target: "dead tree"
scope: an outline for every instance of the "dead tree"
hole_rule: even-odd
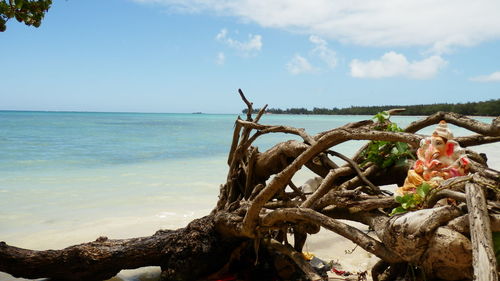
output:
[[[392,196],[378,186],[389,184],[402,184],[409,166],[380,168],[372,163],[366,163],[362,148],[351,160],[334,149],[336,145],[353,140],[403,142],[416,149],[424,136],[415,133],[419,130],[444,120],[478,134],[455,139],[464,147],[500,141],[500,117],[487,124],[453,113],[439,112],[409,125],[402,133],[378,130],[378,124],[370,120],[352,123],[311,136],[303,129],[284,126],[265,125],[258,123],[265,112],[265,107],[253,116],[253,106],[240,91],[241,97],[248,107],[246,119],[237,118],[228,158],[229,170],[225,184],[221,185],[218,203],[211,213],[178,230],[161,230],[149,237],[116,240],[100,237],[95,241],[58,250],[38,251],[23,249],[0,242],[0,270],[18,277],[31,278],[49,277],[58,280],[100,280],[112,277],[121,270],[153,265],[162,267],[162,280],[182,280],[215,279],[226,274],[234,274],[245,280],[258,280],[265,276],[277,279],[318,280],[319,277],[301,255],[302,247],[308,235],[314,235],[322,227],[341,235],[381,259],[372,270],[373,280],[382,280],[405,274],[405,264],[418,268],[427,279],[459,280],[464,279],[491,280],[498,277],[498,268],[492,255],[491,232],[500,232],[500,172],[488,168],[485,157],[467,149],[468,155],[472,162],[471,174],[446,180],[426,200],[423,209],[389,217],[390,210],[398,205]],[[309,169],[322,178],[321,185],[311,194],[306,194],[291,181],[295,173],[304,168]],[[278,143],[267,151],[261,152],[253,144],[256,139],[264,135],[275,133],[293,134],[303,139]],[[339,219],[361,222],[375,231],[375,238]],[[452,198],[457,203],[439,207],[435,204],[442,198]],[[339,157],[347,163],[340,167],[332,161],[332,157]],[[294,245],[289,245],[287,233],[294,233]],[[474,272],[480,265],[484,272]],[[267,263],[265,267],[252,266]]]

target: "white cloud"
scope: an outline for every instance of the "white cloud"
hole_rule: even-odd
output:
[[[206,12],[218,15],[236,17],[244,21],[253,22],[265,27],[270,27],[319,35],[330,40],[338,40],[364,46],[382,46],[386,47],[407,46],[422,46],[438,53],[446,52],[455,47],[476,45],[481,42],[500,38],[500,0],[403,0],[380,0],[376,1],[356,0],[252,0],[134,0],[140,3],[154,3],[164,5],[171,11]]]
[[[315,68],[311,65],[307,59],[297,54],[285,65],[288,71],[288,72],[294,75],[300,74],[303,73],[310,73],[315,71]]]
[[[223,52],[219,52],[217,55],[216,60],[216,64],[221,65],[223,65],[225,62],[225,54]]]
[[[263,45],[262,42],[262,35],[256,35],[248,34],[248,41],[244,42],[236,40],[232,38],[228,37],[228,32],[226,29],[222,29],[216,36],[217,40],[224,43],[228,46],[241,52],[246,55],[249,55],[256,52],[260,51]]]
[[[447,62],[439,56],[435,55],[419,61],[409,62],[404,55],[393,52],[388,52],[382,56],[379,60],[372,60],[365,62],[355,59],[350,62],[351,76],[359,78],[383,78],[400,76],[415,79],[428,79],[433,77],[437,74],[439,70],[447,64]]]
[[[500,82],[500,71],[496,71],[498,72],[494,72],[488,75],[484,75],[471,78],[469,80],[477,82]]]
[[[309,37],[309,41],[314,44],[314,48],[310,52],[310,58],[318,57],[318,58],[328,65],[328,67],[333,68],[337,65],[337,57],[335,51],[329,49],[326,41],[318,36],[313,35]],[[296,53],[293,58],[287,63],[286,68],[290,73],[295,75],[303,73],[310,73],[319,71],[321,69],[315,67],[304,57]]]
[[[315,46],[311,53],[312,54],[319,57],[322,60],[331,68],[334,68],[337,64],[337,59],[336,52],[328,48],[327,43],[326,41],[319,37],[315,35],[311,35],[309,38],[310,42],[312,42]]]
[[[223,29],[216,35],[216,39],[220,41],[225,39],[227,35],[227,29]]]

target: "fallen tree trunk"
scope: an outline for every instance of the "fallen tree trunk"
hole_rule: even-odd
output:
[[[7,272],[15,277],[32,278],[38,278],[49,277],[58,280],[101,280],[108,279],[116,275],[121,269],[132,269],[147,266],[161,266],[164,280],[195,280],[203,276],[207,276],[221,268],[228,261],[230,252],[242,241],[238,239],[231,239],[222,236],[216,231],[213,216],[207,216],[191,222],[187,227],[176,230],[161,230],[148,237],[116,240],[105,237],[100,237],[95,241],[73,246],[60,250],[35,251],[18,248],[0,242],[0,271]]]
[[[415,152],[424,136],[414,133],[418,130],[444,120],[480,134],[456,139],[463,147],[500,141],[499,117],[487,124],[453,113],[439,112],[427,118],[414,122],[404,131],[381,130],[391,124],[389,120],[374,122],[369,120],[352,123],[311,136],[304,130],[286,126],[264,125],[258,123],[264,113],[265,107],[253,118],[252,105],[240,90],[240,94],[248,109],[247,120],[237,119],[228,158],[229,169],[226,182],[220,189],[219,200],[210,215],[193,221],[187,227],[176,230],[162,230],[149,237],[115,240],[102,237],[93,242],[73,246],[60,250],[35,251],[17,248],[0,242],[0,270],[18,277],[31,278],[49,277],[59,280],[100,280],[112,277],[120,270],[153,265],[162,266],[162,280],[183,280],[216,279],[227,275],[244,280],[315,280],[320,275],[302,258],[301,251],[308,235],[315,235],[321,226],[345,237],[382,260],[371,270],[375,281],[405,276],[407,268],[416,269],[428,280],[436,277],[447,280],[473,279],[473,245],[479,245],[470,233],[489,232],[486,228],[478,232],[474,219],[469,228],[467,218],[471,218],[473,204],[467,209],[464,203],[466,186],[473,186],[485,192],[487,210],[482,210],[481,218],[491,218],[491,230],[500,230],[500,173],[487,167],[485,157],[467,149],[472,163],[470,175],[443,181],[424,201],[416,211],[390,216],[391,209],[399,205],[389,193],[380,188],[379,184],[402,184]],[[381,141],[391,148],[398,142],[407,145],[405,165],[397,166],[390,163],[382,167],[367,157],[368,144],[350,159],[332,149],[337,145],[352,140]],[[252,143],[261,136],[274,133],[294,134],[302,139],[279,143],[262,153]],[[307,168],[319,177],[298,187],[291,180],[301,168]],[[375,238],[338,219],[360,222],[375,230]],[[345,161],[345,165],[336,164],[331,157],[337,157]],[[439,206],[439,202],[453,198],[451,205]],[[289,244],[287,236],[294,234],[294,247]],[[489,255],[489,272],[496,270]],[[389,158],[392,150],[380,154]],[[396,148],[403,150],[406,146],[400,145]],[[251,273],[244,268],[253,268]]]

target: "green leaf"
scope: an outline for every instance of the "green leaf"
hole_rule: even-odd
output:
[[[411,159],[416,160],[415,156],[411,153],[407,152],[409,153],[404,154],[411,157],[409,158],[413,158]]]
[[[4,20],[0,18],[0,32],[4,32],[6,29],[5,20]]]
[[[405,202],[405,201],[402,196],[396,196],[395,201],[401,204]]]
[[[425,192],[423,188],[422,189],[422,185],[418,187],[417,186],[416,192],[421,198],[425,198],[426,193]]]
[[[410,157],[414,158],[411,152],[410,152],[408,144],[401,142],[377,141],[371,141],[362,153],[365,158],[363,165],[369,162],[373,163],[381,168],[388,168],[396,163],[399,166],[406,165],[406,159]],[[386,131],[400,132],[402,129],[398,127],[396,123],[387,122],[390,115],[386,112],[378,112],[373,118],[381,122],[383,126],[379,126],[375,129]]]
[[[431,186],[429,184],[425,183],[424,183],[419,186],[418,186],[416,190],[417,194],[421,196],[421,198],[425,198],[426,196],[429,192],[431,190]]]
[[[15,2],[15,6],[17,9],[21,9],[24,3],[24,1],[22,0],[16,0]]]
[[[408,144],[406,143],[400,142],[396,142],[396,146],[397,150],[401,153],[404,153],[408,151]]]
[[[406,165],[407,161],[407,159],[405,158],[398,158],[395,164],[396,167],[401,167]]]
[[[385,147],[383,146],[387,145],[391,143],[388,141],[379,141],[375,142],[378,144],[378,147]]]
[[[391,154],[395,155],[399,154],[399,150],[395,147],[394,146],[391,150]]]
[[[407,212],[408,211],[401,207],[397,207],[395,208],[394,208],[390,214],[390,216],[394,216],[393,215]]]
[[[373,118],[373,119],[377,119],[379,123],[380,122],[381,123],[387,120],[390,116],[388,112],[386,111],[382,111],[384,112],[380,112],[376,114]]]
[[[394,158],[390,157],[392,158],[388,158],[384,160],[382,164],[382,168],[386,168],[390,166],[394,163]]]
[[[406,202],[412,200],[413,198],[413,194],[409,193],[407,195],[406,193],[403,197],[403,200]]]

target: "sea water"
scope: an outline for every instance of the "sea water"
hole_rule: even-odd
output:
[[[20,112],[0,111],[0,241],[20,247],[34,249],[59,249],[70,245],[94,240],[98,237],[123,238],[152,235],[157,229],[174,229],[184,226],[193,219],[208,214],[217,202],[220,185],[225,182],[227,171],[227,154],[231,144],[234,125],[237,115],[193,114],[88,113],[74,112]],[[338,127],[347,123],[372,118],[369,116],[264,115],[261,124],[286,125],[304,129],[311,134]],[[492,168],[500,169],[500,144],[496,143],[473,148],[479,152],[487,152]],[[254,144],[264,151],[280,141],[299,138],[293,135],[271,134],[262,137]],[[350,141],[333,148],[350,157],[365,142],[361,141]],[[392,120],[404,127],[419,117],[393,116]],[[471,132],[451,126],[456,135],[467,135]],[[14,279],[0,272],[0,279]],[[492,118],[478,118],[484,122],[490,123]],[[418,133],[430,134],[432,127]]]

